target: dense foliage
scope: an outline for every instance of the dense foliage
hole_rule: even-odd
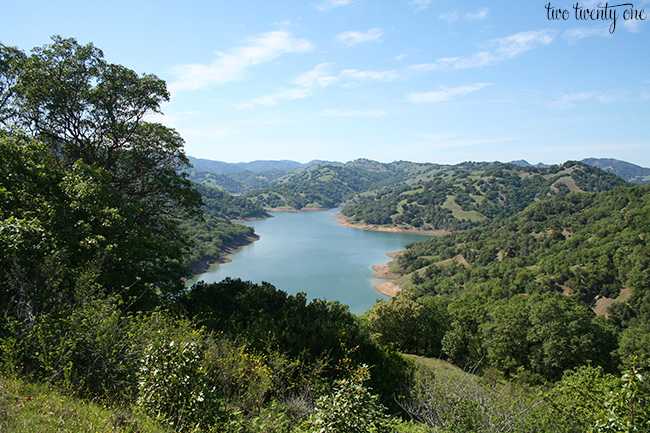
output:
[[[483,365],[495,367],[507,376],[526,377],[528,381],[557,380],[567,370],[592,362],[612,372],[631,355],[649,355],[644,342],[648,342],[648,268],[650,253],[647,242],[650,217],[650,189],[645,186],[619,188],[608,192],[571,194],[536,203],[507,220],[409,245],[392,269],[404,275],[396,281],[410,290],[385,303],[375,305],[368,316],[369,325],[383,342],[390,342],[415,353],[439,356],[441,344],[443,356],[461,364],[480,361]],[[432,297],[447,308],[433,315],[439,320],[425,320],[432,328],[412,326],[430,306]],[[400,334],[382,324],[397,320],[404,325]],[[589,306],[600,312],[601,316],[596,316]]]
[[[75,40],[55,37],[52,44],[34,50],[30,56],[17,56],[14,50],[0,46],[3,61],[9,60],[12,86],[3,88],[4,128],[1,135],[3,174],[1,189],[3,196],[3,245],[10,253],[4,256],[0,267],[14,277],[3,293],[4,308],[25,309],[21,314],[30,316],[30,310],[43,308],[50,292],[69,298],[75,275],[85,272],[106,288],[150,302],[159,294],[171,293],[182,288],[177,274],[184,272],[182,258],[187,245],[179,220],[198,214],[201,199],[187,178],[178,172],[188,163],[182,149],[183,141],[176,132],[159,124],[144,121],[144,115],[158,111],[161,103],[169,98],[164,82],[153,75],[139,75],[121,66],[105,63],[101,51],[90,44],[81,47]]]
[[[227,252],[249,243],[257,238],[252,227],[234,223],[231,221],[259,218],[264,218],[270,216],[260,207],[255,205],[247,199],[237,196],[233,196],[215,188],[194,184],[195,189],[201,194],[204,203],[202,208],[203,214],[201,218],[188,218],[183,221],[182,226],[189,235],[191,249],[186,258],[187,265],[196,273],[204,271],[209,263],[220,261]]]
[[[608,174],[581,163],[569,162],[561,165],[548,168],[520,167],[511,164],[491,163],[464,163],[437,172],[432,180],[424,181],[361,201],[344,209],[343,213],[350,221],[367,224],[412,227],[421,229],[453,231],[486,224],[515,214],[536,201],[577,191],[604,191],[626,183],[613,174]]]
[[[319,165],[302,169],[269,187],[250,194],[256,203],[189,182],[182,138],[172,129],[144,120],[168,98],[165,83],[152,75],[139,75],[123,66],[106,63],[99,49],[55,36],[52,42],[27,54],[0,44],[0,291],[0,430],[5,431],[97,431],[100,423],[104,431],[331,432],[649,431],[647,359],[650,336],[649,252],[650,188],[625,186],[608,192],[563,194],[563,189],[606,191],[617,183],[612,178],[574,162],[535,173],[497,164],[468,164],[465,174],[452,167],[401,162],[382,164],[362,159],[345,165]],[[412,245],[394,267],[410,290],[377,305],[363,318],[354,317],[345,305],[285,293],[271,285],[232,280],[183,288],[188,261],[212,257],[252,234],[249,228],[232,224],[229,220],[266,216],[260,206],[331,206],[374,190],[372,204],[408,183],[409,205],[442,194],[452,215],[479,213],[486,219],[503,218],[536,199],[545,199],[499,222]],[[470,375],[440,361],[433,367],[403,357],[398,350],[443,357],[473,367]],[[621,294],[606,318],[594,314],[586,305]],[[463,197],[475,200],[471,212]]]
[[[305,207],[317,207],[330,208],[351,200],[358,196],[401,184],[420,175],[424,172],[434,170],[439,166],[432,164],[421,164],[402,161],[384,164],[364,159],[360,159],[343,164],[325,163],[295,171],[279,179],[266,187],[245,192],[245,196],[264,207],[273,208],[280,208],[301,209]]]

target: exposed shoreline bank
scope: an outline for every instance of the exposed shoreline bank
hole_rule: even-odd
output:
[[[323,211],[332,209],[333,208],[315,207],[304,207],[300,209],[290,208],[264,208],[265,211],[278,212],[293,212],[314,211]]]
[[[191,280],[208,271],[211,266],[215,264],[228,263],[232,261],[228,256],[239,249],[261,238],[255,234],[251,236],[247,236],[235,243],[229,246],[216,257],[207,257],[200,260],[191,267],[192,271],[192,275],[187,281]],[[388,263],[372,266],[374,273],[373,278],[381,279],[389,281],[374,285],[373,289],[385,296],[391,297],[395,296],[404,289],[393,281],[402,276],[390,270],[391,262]],[[421,234],[434,236],[449,233],[442,230],[423,230],[394,227],[385,227],[363,224],[351,223],[346,220],[344,215],[340,212],[336,212],[332,215],[337,218],[337,222],[340,226],[371,231],[377,231],[397,233],[404,233]],[[314,208],[306,207],[299,210],[295,209],[277,208],[265,208],[266,211],[277,212],[302,212],[331,210],[333,208]],[[403,254],[403,252],[391,252],[386,254],[394,261]],[[259,219],[272,218],[273,215],[262,217],[248,218],[237,222]]]
[[[374,225],[355,223],[349,222],[341,212],[337,212],[332,215],[338,219],[337,222],[340,226],[366,230],[379,231],[397,233],[407,233],[424,234],[434,236],[439,236],[451,233],[445,230],[428,230],[410,229],[394,227],[383,227]],[[386,282],[374,285],[373,288],[380,293],[391,298],[395,296],[404,289],[393,281],[402,275],[390,271],[390,261],[387,264],[371,266],[375,273],[373,277],[379,279],[392,280]],[[391,252],[386,255],[395,260],[404,252]]]
[[[444,230],[426,230],[395,227],[386,227],[368,224],[356,223],[349,222],[341,212],[337,212],[332,215],[339,220],[336,221],[340,226],[366,230],[379,231],[397,233],[408,233],[421,234],[435,236],[439,236],[451,233],[451,232]]]
[[[391,261],[385,264],[372,266],[372,268],[375,272],[373,278],[389,280],[395,280],[401,276],[401,275],[391,271],[390,268]],[[393,297],[404,289],[392,281],[388,281],[373,286],[373,289],[386,296]],[[391,252],[386,254],[394,261],[400,256],[403,255],[403,252]]]

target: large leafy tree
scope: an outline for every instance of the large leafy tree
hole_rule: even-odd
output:
[[[6,46],[0,43],[0,125],[8,124],[15,114],[15,107],[13,106],[14,96],[14,86],[17,82],[19,66],[25,58],[25,54],[21,51],[15,48]]]
[[[160,124],[147,121],[147,116],[160,112],[161,104],[170,98],[164,81],[153,75],[139,75],[126,67],[106,62],[101,51],[92,44],[81,45],[75,40],[54,36],[51,44],[34,49],[28,57],[17,49],[0,46],[0,123],[3,129],[2,150],[6,155],[0,189],[9,199],[2,204],[1,215],[6,226],[19,224],[22,233],[47,239],[50,253],[38,250],[43,242],[21,242],[22,249],[4,260],[3,270],[23,275],[16,280],[27,281],[35,275],[28,272],[31,255],[60,258],[50,265],[52,272],[32,284],[42,290],[55,280],[69,289],[74,285],[71,281],[83,274],[90,275],[107,290],[140,299],[140,305],[182,289],[183,257],[188,247],[185,234],[179,225],[180,219],[199,214],[201,199],[181,170],[190,165],[183,151],[183,141],[177,132]],[[6,239],[19,231],[4,231]],[[43,185],[33,188],[35,178]]]
[[[494,303],[489,310],[486,320],[480,327],[480,332],[489,362],[508,374],[512,374],[521,368],[546,379],[558,380],[565,370],[588,364],[592,362],[607,369],[614,368],[610,353],[617,347],[613,331],[587,307],[573,301],[566,296],[555,292],[548,292],[529,296],[517,295],[508,300]]]

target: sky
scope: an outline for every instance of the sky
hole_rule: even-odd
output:
[[[52,35],[71,37],[102,49],[107,60],[141,73],[152,73],[166,81],[172,98],[162,108],[164,115],[149,118],[176,129],[185,140],[185,152],[194,157],[231,162],[269,159],[350,161],[361,157],[384,162],[400,160],[453,164],[465,161],[508,161],[524,159],[531,163],[558,163],[590,157],[619,159],[650,168],[650,0],[624,2],[526,0],[522,1],[427,0],[201,1],[106,1],[0,0],[0,42],[26,51],[49,43]]]

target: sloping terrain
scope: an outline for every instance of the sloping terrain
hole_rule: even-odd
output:
[[[429,178],[361,201],[344,209],[343,213],[350,222],[432,230],[459,230],[481,225],[513,215],[534,202],[573,192],[594,191],[603,191],[627,184],[623,180],[614,175],[578,162],[568,162],[562,165],[547,168],[527,167],[498,163],[465,163],[446,167],[427,173]]]

